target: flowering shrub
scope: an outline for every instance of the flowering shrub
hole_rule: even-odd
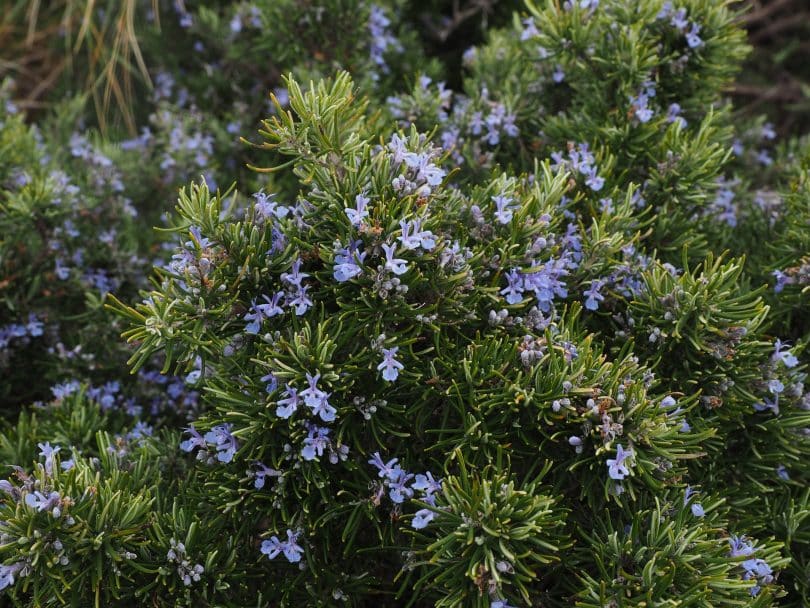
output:
[[[246,105],[209,120],[203,99],[215,99],[218,84],[165,74],[157,78],[149,127],[114,147],[79,133],[63,134],[65,152],[50,158],[52,142],[8,110],[0,127],[3,221],[21,231],[2,241],[3,267],[31,281],[8,280],[5,309],[15,314],[0,329],[4,365],[34,359],[41,366],[15,376],[3,404],[38,401],[5,423],[0,452],[10,467],[0,485],[0,589],[19,605],[306,605],[487,607],[548,606],[803,606],[808,600],[810,400],[805,391],[807,224],[807,140],[773,146],[774,132],[763,121],[738,121],[721,96],[746,48],[731,11],[718,3],[535,2],[463,58],[469,70],[461,93],[440,80],[436,64],[415,74],[416,38],[396,35],[396,10],[352,2],[334,14],[369,37],[348,36],[277,84],[257,135],[250,137]],[[256,64],[269,47],[283,60],[294,30],[308,46],[329,35],[309,3],[256,3],[192,11],[177,3],[175,28],[200,34],[203,57],[219,37],[235,44],[223,65]],[[104,325],[124,338],[74,365],[62,353],[108,339],[81,337]],[[228,150],[240,132],[253,142],[247,176]],[[146,200],[186,179],[173,214]],[[87,313],[82,325],[61,326],[58,304]],[[357,60],[356,74],[299,82]],[[161,223],[160,239],[138,233],[142,215]],[[127,185],[138,159],[151,184]],[[10,397],[33,377],[42,380],[31,396]],[[154,267],[148,284],[141,274],[146,250]],[[239,73],[233,87],[243,93],[253,76]],[[70,347],[59,347],[62,331],[78,333]],[[395,89],[402,73],[412,76],[410,91]],[[67,283],[54,300],[51,283]]]

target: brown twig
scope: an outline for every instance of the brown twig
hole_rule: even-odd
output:
[[[450,22],[441,28],[436,27],[434,23],[427,16],[423,16],[423,22],[431,31],[433,37],[444,43],[465,21],[479,13],[481,13],[485,16],[491,12],[493,5],[498,0],[472,0],[470,4],[462,8],[459,3],[459,0],[453,0],[453,14]]]
[[[755,32],[750,35],[749,40],[750,44],[756,44],[786,30],[796,27],[806,26],[810,21],[810,13],[803,11],[785,16],[775,20],[762,29]]]
[[[762,6],[757,3],[758,8],[749,12],[742,14],[740,21],[750,29],[751,25],[756,25],[761,21],[780,10],[784,7],[794,3],[795,0],[774,0]]]
[[[739,83],[733,86],[729,91],[730,94],[739,96],[760,98],[763,101],[768,101],[791,102],[801,101],[804,97],[799,87],[790,85],[786,86],[764,87]]]

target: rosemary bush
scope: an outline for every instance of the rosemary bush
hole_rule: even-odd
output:
[[[0,587],[13,606],[385,606],[499,608],[523,606],[805,606],[810,598],[810,398],[804,391],[810,268],[808,165],[810,142],[799,137],[778,144],[768,122],[740,118],[723,96],[748,50],[734,13],[724,2],[527,2],[508,27],[489,29],[487,43],[467,51],[462,90],[448,88],[439,62],[425,62],[404,2],[381,8],[354,1],[327,7],[351,36],[324,28],[310,3],[260,3],[176,9],[179,29],[199,35],[201,57],[228,38],[219,77],[164,72],[150,100],[150,128],[116,146],[101,138],[72,135],[69,103],[47,129],[28,127],[8,102],[0,130],[4,283],[3,365],[10,370],[2,399],[8,412],[0,449],[8,474],[0,483]],[[248,72],[266,53],[289,65],[289,76]],[[182,182],[173,214],[155,201]],[[270,108],[249,88],[274,88]],[[156,238],[144,234],[145,219],[162,225]],[[265,115],[256,134],[248,123],[255,112]],[[252,146],[234,153],[237,132]],[[125,237],[100,238],[113,224]]]

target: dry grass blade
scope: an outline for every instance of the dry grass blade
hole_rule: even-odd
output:
[[[28,32],[26,38],[26,46],[31,46],[34,41],[36,30],[36,26],[39,13],[40,4],[40,0],[31,0],[28,10],[27,18],[28,22]]]
[[[105,130],[114,111],[130,131],[135,131],[133,110],[134,76],[151,88],[151,81],[136,29],[137,0],[119,0],[103,3],[96,0],[60,0],[44,3],[39,0],[19,0],[0,17],[0,38],[11,42],[0,47],[0,75],[14,74],[24,107],[40,107],[42,100],[66,72],[83,75],[86,92],[93,98],[100,127]],[[155,23],[159,23],[159,1],[151,0]],[[64,46],[60,49],[53,41],[64,39]],[[85,59],[79,60],[80,53]]]

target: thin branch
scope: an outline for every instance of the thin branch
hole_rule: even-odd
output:
[[[443,27],[439,28],[425,15],[422,20],[425,25],[430,29],[433,37],[444,43],[465,21],[479,13],[486,15],[490,13],[493,5],[498,0],[473,0],[470,4],[463,8],[459,4],[458,0],[454,0],[453,5],[453,14],[450,22]]]
[[[782,86],[768,87],[753,85],[742,84],[738,83],[729,89],[729,93],[733,95],[758,98],[764,101],[775,101],[790,102],[801,101],[804,97],[798,87],[790,86]]]
[[[756,44],[785,30],[790,29],[796,26],[800,27],[805,26],[810,22],[810,13],[804,12],[799,12],[781,18],[774,21],[762,29],[755,32],[750,35],[749,40],[750,44]]]
[[[766,4],[751,12],[746,13],[742,15],[741,22],[750,28],[752,25],[756,25],[763,20],[782,9],[783,7],[788,6],[794,2],[794,0],[774,0]]]

